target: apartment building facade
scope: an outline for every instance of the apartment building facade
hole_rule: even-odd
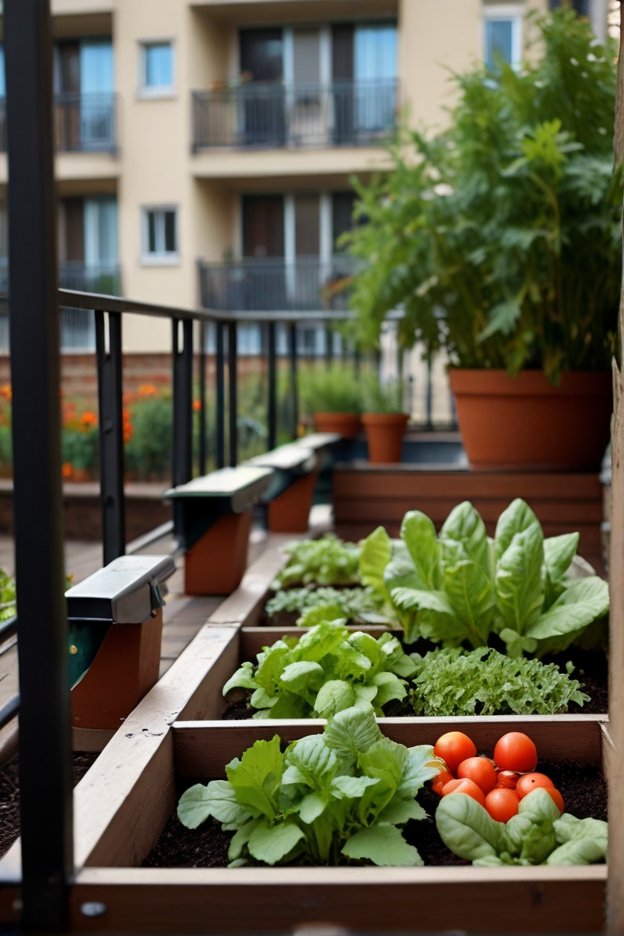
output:
[[[527,13],[557,5],[553,0],[195,0],[52,0],[54,36],[54,125],[58,195],[59,282],[65,287],[125,295],[140,300],[234,311],[288,310],[310,314],[328,307],[327,287],[352,269],[338,239],[350,227],[354,196],[351,177],[366,178],[388,166],[384,147],[399,119],[420,127],[441,128],[454,91],[448,74],[499,54],[513,63],[519,61],[527,42]],[[170,349],[170,332],[136,316],[124,324],[124,345],[129,352],[156,353]],[[65,349],[90,348],[95,338],[88,314],[66,311],[62,322]],[[6,155],[0,151],[0,272],[6,268]],[[576,0],[574,6],[592,18],[598,34],[606,27],[608,0]],[[0,150],[6,150],[6,125],[1,112]],[[318,337],[313,328],[308,336],[313,350]]]

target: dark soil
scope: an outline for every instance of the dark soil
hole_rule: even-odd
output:
[[[0,858],[5,853],[19,836],[20,826],[19,806],[20,802],[18,771],[18,756],[16,754],[0,768]],[[73,782],[75,786],[96,759],[97,754],[91,753],[78,753],[73,755]]]
[[[215,868],[227,866],[227,850],[232,833],[223,832],[219,823],[211,819],[195,830],[184,828],[174,813],[170,818],[159,840],[144,862],[143,867]],[[549,775],[564,797],[566,811],[580,818],[590,817],[607,820],[607,795],[605,782],[600,771],[596,768],[569,762],[562,762],[558,764],[540,763],[537,768]],[[439,799],[428,787],[419,793],[418,800],[428,813],[428,819],[409,822],[405,828],[405,838],[417,848],[426,865],[466,865],[470,863],[457,857],[446,848],[437,833],[433,816]],[[182,787],[178,790],[179,796],[183,791]]]

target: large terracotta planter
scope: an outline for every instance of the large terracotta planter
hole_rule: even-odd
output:
[[[337,432],[347,439],[352,439],[358,434],[361,428],[361,419],[359,413],[353,412],[316,412],[314,415],[314,426],[316,431],[321,432]]]
[[[601,372],[572,372],[564,374],[558,386],[550,385],[540,371],[525,371],[512,378],[503,370],[450,369],[450,385],[455,397],[458,422],[468,460],[472,468],[499,468],[525,470],[583,470],[598,469],[609,438],[612,397],[611,374]]]
[[[380,464],[401,462],[402,443],[408,421],[408,415],[404,413],[394,413],[364,413],[362,418],[368,446],[368,457],[370,462]]]

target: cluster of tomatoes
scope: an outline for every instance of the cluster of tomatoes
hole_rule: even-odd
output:
[[[534,771],[537,764],[537,749],[532,739],[522,732],[508,732],[499,739],[494,747],[493,758],[478,756],[476,747],[471,738],[459,731],[450,731],[439,737],[434,747],[434,754],[444,761],[446,766],[432,781],[432,788],[440,797],[456,792],[466,793],[481,804],[496,821],[506,822],[518,812],[519,801],[532,790],[541,787],[547,791],[560,811],[564,812],[564,799],[547,775]]]

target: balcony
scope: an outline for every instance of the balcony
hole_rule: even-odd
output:
[[[59,268],[59,286],[66,289],[115,296],[120,294],[120,269],[117,263],[88,263],[68,261],[61,264]]]
[[[227,264],[199,261],[201,304],[214,311],[255,312],[259,311],[286,312],[317,312],[325,310],[343,310],[347,308],[347,294],[343,292],[336,293],[332,287],[354,271],[354,258],[341,255],[336,255],[327,260],[316,257],[306,257],[291,261],[280,258],[247,258]]]
[[[117,146],[116,121],[116,96],[112,93],[84,94],[65,93],[55,96],[53,117],[56,149],[61,152],[82,152],[115,153]],[[5,99],[0,99],[0,151],[7,152],[7,132]]]
[[[367,81],[341,81],[326,85],[285,85],[281,83],[256,82],[205,92],[193,92],[193,151],[211,148],[309,148],[370,146],[386,140],[396,127],[398,88],[396,80],[371,80]]]

